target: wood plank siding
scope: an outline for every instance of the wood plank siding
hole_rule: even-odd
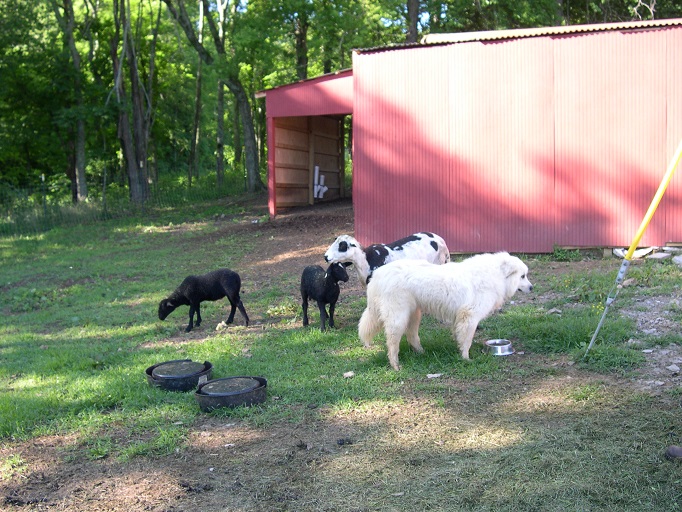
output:
[[[319,117],[280,117],[274,119],[274,158],[273,165],[275,179],[273,185],[277,208],[307,205],[324,200],[333,200],[345,196],[344,186],[343,139],[342,124],[338,118]],[[314,178],[316,166],[320,177],[324,175],[324,184],[328,189],[322,198],[314,198]]]

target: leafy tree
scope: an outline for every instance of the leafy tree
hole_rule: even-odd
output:
[[[244,11],[244,6],[237,1],[221,0],[210,6],[208,0],[202,0],[206,18],[214,48],[219,59],[218,64],[222,76],[219,84],[217,110],[218,128],[217,132],[218,142],[218,173],[221,173],[223,158],[223,131],[222,126],[224,115],[223,83],[234,96],[242,125],[246,158],[246,166],[248,181],[248,190],[252,192],[266,188],[259,175],[258,153],[251,109],[247,93],[239,77],[240,64],[242,63],[240,48],[235,42],[235,35],[239,28],[240,19]],[[202,42],[198,39],[195,29],[195,24],[191,21],[183,0],[164,0],[169,10],[185,33],[189,42],[193,46],[204,63],[211,65],[215,59]]]
[[[604,23],[672,18],[682,15],[682,4],[673,0],[593,0],[578,4],[565,1],[560,5],[564,23],[568,25]]]
[[[59,90],[64,72],[62,65],[59,34],[50,24],[50,13],[45,4],[37,4],[29,0],[6,0],[0,11],[0,180],[17,187],[31,186],[38,183],[41,175],[47,175],[49,181],[54,169],[65,170],[67,157],[57,120],[58,114],[65,105]]]
[[[64,48],[68,53],[73,67],[71,96],[72,96],[74,115],[74,126],[72,144],[72,163],[68,171],[74,185],[74,197],[76,201],[84,200],[88,195],[85,173],[85,148],[86,142],[83,79],[81,67],[81,57],[76,45],[76,20],[72,0],[50,0],[50,4],[62,33]]]
[[[579,3],[560,0],[271,0],[0,0],[0,188],[35,187],[44,175],[46,187],[62,200],[79,200],[97,193],[99,184],[112,188],[127,187],[132,200],[143,203],[160,176],[191,180],[213,164],[219,185],[225,172],[225,160],[232,156],[236,168],[245,162],[249,191],[263,188],[259,170],[265,158],[265,112],[262,103],[254,99],[256,91],[351,67],[353,49],[419,41],[422,34],[682,17],[682,2],[675,0],[587,0]],[[199,5],[206,13],[206,30],[199,41]]]
[[[111,53],[115,83],[116,98],[119,106],[118,127],[118,135],[127,172],[130,197],[133,202],[142,203],[147,199],[149,192],[147,158],[149,128],[151,121],[151,96],[145,91],[141,78],[137,49],[138,45],[136,35],[133,30],[130,8],[130,0],[113,0],[113,13],[115,24],[115,31],[111,43]],[[130,97],[126,91],[126,84],[122,78],[125,60],[129,76]],[[118,53],[120,44],[122,48],[122,56]]]

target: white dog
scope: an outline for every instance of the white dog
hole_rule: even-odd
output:
[[[401,260],[389,263],[375,270],[367,289],[367,306],[359,322],[359,336],[367,348],[383,326],[386,336],[389,362],[395,370],[399,370],[398,355],[401,337],[405,332],[409,344],[418,354],[423,352],[418,332],[422,313],[430,314],[439,320],[450,324],[453,336],[457,341],[462,357],[469,360],[469,352],[478,323],[498,309],[519,290],[528,293],[533,287],[527,276],[528,268],[520,259],[505,252],[473,256],[461,262],[439,265],[417,260]]]

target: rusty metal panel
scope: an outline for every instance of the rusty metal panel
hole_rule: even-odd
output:
[[[670,162],[682,140],[682,29],[666,30],[667,109],[666,166]],[[682,164],[681,162],[671,181],[661,204],[665,214],[666,234],[665,238],[667,243],[682,244]]]
[[[637,32],[603,32],[587,36],[559,37],[555,39],[556,151],[556,243],[563,246],[629,246],[654,195],[665,169],[666,139],[666,60],[665,39],[659,30]],[[655,216],[642,240],[641,245],[660,245],[664,242],[665,224],[663,215]]]
[[[416,231],[433,231],[443,236],[452,252],[471,252],[497,250],[551,251],[551,235],[546,228],[553,204],[546,199],[552,189],[553,120],[551,88],[546,85],[552,76],[551,49],[546,39],[529,39],[500,45],[466,44],[379,54],[356,55],[354,62],[356,89],[354,109],[354,199],[357,237],[363,243],[391,241]]]

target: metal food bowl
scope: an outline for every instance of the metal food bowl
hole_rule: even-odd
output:
[[[493,339],[485,342],[485,344],[488,348],[489,352],[493,355],[498,356],[505,356],[513,354],[514,352],[510,341],[505,339]]]
[[[239,376],[212,380],[200,385],[195,393],[195,397],[202,411],[209,412],[217,408],[228,407],[232,408],[240,406],[249,406],[263,402],[266,398],[267,379],[261,377]]]
[[[211,376],[213,365],[207,361],[203,363],[195,362],[189,359],[183,359],[164,362],[148,367],[145,371],[149,385],[171,391],[175,391],[184,392],[196,389],[198,385],[209,380]]]

